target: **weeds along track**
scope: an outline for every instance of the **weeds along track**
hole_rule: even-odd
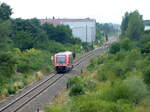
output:
[[[47,78],[40,83],[35,86],[26,92],[22,94],[14,100],[9,103],[1,108],[0,107],[0,112],[16,112],[27,104],[34,99],[48,88],[56,84],[57,81],[62,79],[65,75],[66,74],[57,74],[53,71]],[[97,49],[89,52],[84,55],[78,59],[76,60],[75,61],[74,68],[75,68],[90,57],[93,57],[91,56],[96,55],[97,51],[100,50],[102,51],[104,49],[100,48],[102,49]]]

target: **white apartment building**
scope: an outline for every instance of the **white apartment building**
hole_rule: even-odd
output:
[[[90,42],[95,41],[96,33],[96,20],[94,19],[87,18],[85,19],[41,19],[40,21],[42,24],[46,22],[49,23],[54,24],[58,24],[69,25],[69,26],[72,30],[73,36],[79,38],[84,42]]]
[[[145,30],[144,28],[145,32],[146,30],[150,30],[150,26],[145,26]]]

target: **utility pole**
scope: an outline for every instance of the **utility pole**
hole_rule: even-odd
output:
[[[87,23],[86,25],[86,43],[87,41]]]
[[[91,38],[92,44],[92,48],[94,48],[94,41],[93,43],[94,37],[94,33],[93,35],[94,31],[93,27],[91,27]]]

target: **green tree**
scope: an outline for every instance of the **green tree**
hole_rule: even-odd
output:
[[[95,40],[97,44],[101,44],[103,42],[102,38],[103,36],[101,32],[101,29],[99,23],[96,23],[96,40]]]
[[[23,50],[33,48],[43,49],[48,50],[49,46],[48,36],[46,32],[42,29],[40,22],[36,18],[28,20],[24,20],[19,18],[20,19],[16,19],[12,20],[12,32],[11,37],[14,42],[15,46],[21,48],[21,50]]]
[[[16,32],[16,34],[12,37],[13,43],[14,41],[14,46],[17,48],[21,48],[19,49],[24,50],[28,49],[33,48],[33,37],[31,33],[26,31],[20,31]]]
[[[11,41],[9,37],[11,29],[10,27],[11,23],[9,20],[10,18],[11,13],[12,15],[12,9],[7,4],[3,3],[1,4],[0,5],[0,53],[8,50],[10,45]]]
[[[42,27],[47,34],[48,35],[48,39],[51,40],[55,40],[56,42],[56,40],[57,36],[56,38],[57,33],[56,35],[57,31],[56,33],[56,27],[53,26],[55,25],[46,23],[42,25]]]
[[[137,10],[135,11],[130,13],[126,12],[124,18],[123,16],[123,20],[121,25],[122,35],[120,36],[124,37],[128,37],[133,40],[139,40],[143,34],[144,32],[144,23],[142,18],[142,14],[141,16]]]
[[[70,28],[69,27],[69,26],[62,25],[59,25],[55,28],[57,29],[57,33],[56,38],[57,36],[56,41],[64,44],[67,43],[71,42],[72,34],[72,32]]]
[[[8,5],[4,3],[3,2],[0,6],[0,21],[2,21],[10,19],[11,13],[12,15],[12,10],[9,5]]]
[[[141,103],[139,102],[144,98],[145,98],[148,93],[148,91],[144,82],[142,81],[144,80],[138,77],[134,77],[136,76],[132,77],[128,77],[124,82],[125,85],[130,88],[131,91],[133,96],[131,98],[132,101],[137,104],[137,103]]]
[[[46,32],[48,36],[49,40],[53,40],[60,43],[67,44],[65,43],[70,43],[78,41],[78,40],[73,38],[71,28],[70,30],[69,26],[62,25],[58,25],[55,27],[51,24],[46,23],[44,24],[43,24],[42,28],[43,26],[43,28]]]
[[[125,35],[126,31],[128,27],[128,24],[130,15],[127,11],[124,16],[121,24],[121,28],[122,34],[120,35]]]
[[[119,30],[120,26],[116,24],[108,23],[101,24],[97,23],[96,26],[97,29],[100,29],[101,32],[103,32],[103,35],[113,35],[119,32]]]
[[[129,21],[127,31],[127,36],[132,39],[135,40],[139,40],[144,32],[144,23],[142,17],[139,13],[138,11],[134,11],[131,15]]]
[[[9,37],[10,31],[11,33],[10,24],[11,24],[9,20],[7,21],[3,21],[5,22],[0,23],[0,53],[4,52],[9,50],[11,43],[11,41]]]

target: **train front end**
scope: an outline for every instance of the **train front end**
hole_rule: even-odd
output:
[[[60,73],[68,71],[72,68],[72,62],[73,62],[71,58],[72,57],[72,53],[70,52],[63,52],[55,54],[54,59],[54,63],[55,69],[57,73]]]

